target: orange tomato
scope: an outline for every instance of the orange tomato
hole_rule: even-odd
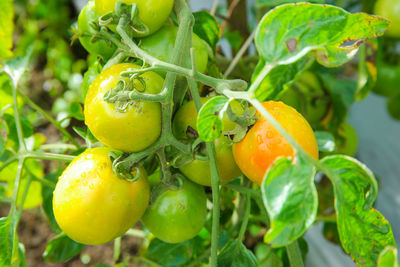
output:
[[[266,172],[278,157],[294,157],[294,149],[284,137],[257,111],[258,120],[248,132],[241,142],[234,144],[233,149],[234,157],[237,164],[243,173],[251,180],[259,185],[261,185]],[[318,148],[316,139],[313,131],[309,124],[304,117],[293,108],[281,102],[267,101],[262,104],[271,114],[285,129],[311,156],[318,159]]]

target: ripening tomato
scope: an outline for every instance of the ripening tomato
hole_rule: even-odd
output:
[[[101,142],[107,146],[123,151],[136,152],[143,150],[155,142],[158,138],[161,132],[161,106],[159,102],[135,101],[127,107],[125,112],[117,110],[114,103],[109,103],[104,100],[104,96],[110,89],[114,88],[121,79],[128,79],[122,78],[121,73],[131,68],[140,68],[139,66],[128,63],[121,63],[113,66],[102,71],[92,83],[89,88],[86,96],[84,113],[85,117],[85,122],[95,137]],[[155,94],[159,93],[163,86],[164,80],[157,74],[153,72],[147,72],[141,75],[145,82],[145,86],[138,80],[133,81],[135,88],[142,93]]]
[[[140,20],[146,25],[148,29],[148,33],[135,33],[135,37],[142,37],[150,35],[160,29],[167,19],[173,8],[174,0],[123,0],[121,1],[127,4],[136,4],[139,12],[138,15]],[[117,0],[95,0],[96,11],[101,15],[103,15],[114,11]]]
[[[82,45],[88,52],[102,57],[106,60],[110,58],[116,50],[116,46],[109,41],[104,40],[100,39],[93,42],[91,40],[92,37],[96,32],[90,25],[91,22],[98,20],[99,16],[96,11],[94,1],[90,0],[84,7],[81,11],[78,18],[79,39]]]
[[[192,238],[197,235],[202,228],[205,222],[207,213],[206,201],[207,199],[203,187],[192,182],[186,179],[182,179],[183,183],[182,187],[178,189],[167,189],[161,192],[150,205],[143,216],[141,220],[145,227],[156,237],[168,243],[177,243],[185,241]]]
[[[141,39],[140,47],[151,55],[163,61],[168,62],[171,51],[173,51],[178,30],[178,27],[173,25],[165,24],[161,29],[154,34],[145,38]],[[207,68],[208,58],[208,54],[207,47],[202,39],[201,39],[193,32],[192,42],[195,54],[195,59],[197,71],[201,73],[205,73]]]
[[[400,0],[378,0],[375,4],[374,10],[374,14],[382,16],[386,18],[391,21],[391,23],[388,30],[386,31],[385,35],[391,37],[400,38]]]
[[[260,186],[266,172],[278,157],[284,156],[287,157],[294,157],[294,149],[282,135],[257,111],[258,120],[248,132],[242,141],[233,145],[233,152],[235,160],[242,172],[251,180]],[[267,101],[262,104],[271,114],[300,145],[313,157],[318,159],[318,148],[316,139],[313,130],[303,116],[293,108],[281,102]]]
[[[221,184],[227,183],[240,175],[241,173],[233,158],[232,149],[232,142],[227,136],[221,136],[216,140],[214,141],[218,171],[221,179]],[[191,137],[190,136],[192,130],[197,131],[197,111],[193,101],[189,101],[182,106],[175,115],[173,123],[173,134],[179,139],[185,141],[190,141]],[[182,173],[191,180],[199,184],[206,186],[211,186],[211,175],[209,161],[204,161],[196,159],[178,168]],[[236,124],[232,122],[226,117],[224,117],[224,130],[227,131],[234,129]],[[234,102],[230,105],[235,113],[240,114],[244,111],[238,102]],[[201,98],[202,103],[204,103],[210,98]]]
[[[140,178],[134,182],[129,182],[116,176],[112,169],[112,164],[109,154],[112,150],[105,147],[88,149],[73,160],[59,178],[53,196],[53,209],[56,220],[62,230],[72,239],[80,243],[93,245],[106,243],[123,234],[141,218],[145,211],[148,205],[150,197],[150,187],[147,181],[145,170],[140,167]],[[136,171],[131,174],[136,176]]]

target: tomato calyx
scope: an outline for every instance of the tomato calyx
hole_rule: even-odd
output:
[[[244,102],[243,109],[243,114],[239,115],[233,111],[230,105],[227,106],[226,112],[228,119],[236,124],[235,128],[229,131],[224,131],[222,134],[228,137],[235,143],[239,142],[244,138],[246,134],[256,122],[258,118],[254,115],[256,114],[256,109],[250,109],[247,102]]]
[[[117,83],[116,87],[111,89],[105,93],[104,98],[106,102],[115,104],[116,110],[122,113],[126,112],[128,107],[134,103],[137,99],[136,94],[140,93],[146,90],[146,84],[143,78],[138,74],[134,74],[128,79],[122,79]],[[140,82],[138,83],[134,81]]]
[[[110,152],[109,157],[110,155],[110,159],[112,162],[112,169],[115,174],[120,178],[126,180],[130,182],[134,182],[141,178],[142,173],[137,163],[132,163],[132,162],[128,160],[126,160],[126,153],[112,152]]]

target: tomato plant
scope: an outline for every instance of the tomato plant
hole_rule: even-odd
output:
[[[187,0],[90,0],[79,13],[79,2],[50,1],[3,1],[0,32],[0,234],[0,266],[42,266],[46,262],[96,266],[247,266],[301,267],[313,254],[307,252],[315,247],[304,234],[315,225],[321,225],[325,238],[339,245],[358,266],[398,266],[396,236],[398,232],[374,206],[378,191],[378,182],[373,172],[356,158],[363,150],[357,151],[359,130],[348,124],[349,109],[357,101],[362,101],[372,90],[387,97],[388,111],[395,118],[399,117],[398,66],[397,1],[313,1],[309,3],[294,1],[227,1],[227,6],[218,1],[210,2],[210,11],[193,12]],[[25,233],[41,232],[28,228],[33,222],[49,224],[37,229],[49,229],[37,239]],[[78,38],[88,53],[72,41]],[[43,256],[31,256],[38,247]],[[198,6],[207,1],[191,1]],[[383,176],[380,184],[388,183]]]

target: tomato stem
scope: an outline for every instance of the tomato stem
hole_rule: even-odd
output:
[[[303,263],[301,251],[298,244],[298,241],[296,240],[291,244],[287,246],[286,247],[287,252],[290,264],[291,267],[304,267],[304,263]]]

